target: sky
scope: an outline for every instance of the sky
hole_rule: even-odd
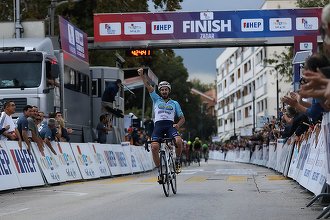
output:
[[[216,59],[221,53],[225,49],[221,48],[207,48],[201,49],[196,48],[192,49],[176,49],[175,52],[178,56],[181,56],[184,60],[184,65],[187,69],[189,74],[189,79],[199,79],[203,83],[214,83],[216,79]],[[183,0],[182,4],[181,2],[182,9],[181,11],[192,12],[207,11],[205,10],[214,11],[227,11],[245,9],[260,9],[265,0]]]

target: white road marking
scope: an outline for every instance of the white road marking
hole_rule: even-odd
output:
[[[257,175],[257,172],[251,169],[217,169],[215,174],[233,175]]]
[[[89,193],[78,192],[66,191],[54,190],[56,191],[52,190],[40,190],[39,192],[41,191],[46,192],[50,192],[63,194],[75,196],[84,196],[88,194]]]
[[[21,209],[15,210],[8,212],[0,213],[0,216],[11,215],[9,214],[14,214],[28,210],[30,208],[23,208]]]

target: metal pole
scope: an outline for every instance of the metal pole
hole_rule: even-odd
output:
[[[143,93],[142,108],[142,124],[144,122],[144,118],[145,106],[145,98],[146,88],[144,84],[143,86]]]
[[[57,0],[53,0],[51,1],[50,10],[50,36],[54,36],[54,30],[55,16],[55,12],[56,4]]]
[[[278,76],[278,72],[275,73],[277,73],[276,76],[276,104],[277,110],[276,112],[277,116],[277,120],[279,120],[279,85]]]
[[[255,97],[253,93],[253,134],[255,131]]]
[[[233,113],[234,127],[234,138],[236,138],[236,127],[235,120],[236,122],[235,113],[235,105],[233,108]]]
[[[15,5],[16,5],[15,10],[16,17],[15,22],[15,38],[21,38],[21,30],[22,28],[20,20],[20,0],[16,0]]]

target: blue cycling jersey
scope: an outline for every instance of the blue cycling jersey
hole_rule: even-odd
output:
[[[177,117],[182,117],[183,115],[183,113],[180,106],[178,102],[171,99],[166,102],[162,97],[157,94],[155,90],[149,94],[153,101],[153,105],[155,116],[155,120],[153,121],[157,122],[158,121],[169,120],[174,122],[174,118],[176,114]]]

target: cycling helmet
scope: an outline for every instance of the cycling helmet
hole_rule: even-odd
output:
[[[199,141],[199,138],[197,137],[196,136],[195,141]]]
[[[192,145],[190,144],[193,142],[189,141],[187,143],[188,145]]]
[[[166,81],[161,81],[163,82],[160,82],[158,86],[158,90],[159,90],[163,87],[168,87],[171,92],[171,87],[170,83]]]

